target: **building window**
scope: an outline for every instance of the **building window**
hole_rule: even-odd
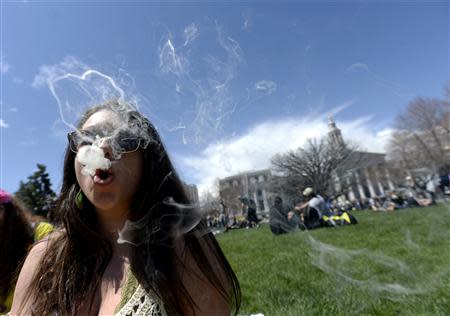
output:
[[[260,183],[261,182],[264,182],[265,178],[264,180],[264,175],[260,175],[258,179]]]
[[[262,196],[262,190],[258,189],[257,192],[257,196]]]
[[[237,187],[239,184],[237,180],[233,180],[232,185],[234,186],[232,187]]]

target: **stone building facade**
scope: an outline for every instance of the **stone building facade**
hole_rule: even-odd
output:
[[[267,190],[268,184],[271,178],[271,173],[269,169],[265,169],[263,170],[244,172],[219,180],[219,184],[220,196],[226,210],[230,214],[240,214],[241,210],[241,203],[239,198],[247,198],[255,201],[258,213],[268,211],[270,206],[269,205],[268,194]]]
[[[334,175],[334,190],[337,195],[340,193],[348,199],[353,200],[358,199],[363,200],[379,196],[384,196],[387,191],[395,190],[395,185],[391,178],[391,173],[386,162],[386,155],[383,153],[376,153],[361,151],[354,151],[339,169],[342,170]],[[336,125],[332,117],[329,117],[328,126],[329,126],[328,139],[332,147],[341,148],[346,146],[340,130]]]
[[[188,184],[184,182],[183,181],[183,185],[186,192],[191,203],[196,204],[200,203],[199,202],[199,196],[197,186],[194,184]]]
[[[356,200],[366,200],[374,197],[386,195],[386,192],[396,190],[396,185],[391,177],[391,170],[386,161],[386,155],[383,153],[377,153],[362,151],[353,151],[347,160],[341,165],[340,170],[333,175],[333,183],[334,195],[341,199]],[[270,169],[264,169],[262,170],[244,172],[231,176],[219,180],[219,185],[220,197],[224,206],[224,210],[230,214],[240,214],[241,210],[241,203],[239,199],[243,197],[254,200],[257,206],[257,212],[265,212],[269,210],[270,206],[270,199],[273,194],[269,190],[269,185],[270,181],[273,177]],[[332,117],[330,116],[328,122],[329,131],[328,134],[328,140],[331,146],[338,150],[346,147],[341,131],[337,126]],[[284,196],[283,192],[278,192],[277,195]]]

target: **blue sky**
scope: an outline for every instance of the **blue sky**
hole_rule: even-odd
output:
[[[327,113],[333,113],[344,134],[368,150],[383,151],[395,117],[415,96],[443,97],[444,86],[449,82],[449,6],[447,1],[349,1],[335,2],[313,1],[279,2],[274,1],[220,2],[204,2],[78,1],[1,1],[1,142],[0,187],[16,192],[20,180],[25,180],[36,168],[36,162],[47,165],[55,191],[60,184],[63,156],[68,128],[62,123],[56,100],[45,83],[50,78],[67,73],[79,75],[90,68],[114,79],[129,100],[137,100],[139,107],[157,126],[183,179],[204,189],[216,179],[241,171],[268,167],[273,154],[298,147],[308,138],[323,135],[326,131]],[[94,90],[96,85],[109,86],[107,81],[94,76],[84,81],[59,81],[56,91],[57,96],[79,111],[86,98],[75,87],[82,85]],[[63,118],[77,119],[63,110]]]

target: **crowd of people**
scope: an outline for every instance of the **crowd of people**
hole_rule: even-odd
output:
[[[225,211],[226,207],[221,200],[222,211],[211,214],[206,215],[207,226],[215,232],[219,232],[221,231],[228,232],[229,230],[245,228],[259,228],[261,219],[258,218],[257,213],[257,209],[255,201],[251,199],[244,197],[240,197],[239,199],[241,206],[241,208],[238,214],[230,215]]]
[[[352,211],[369,210],[376,212],[390,212],[401,209],[406,208],[430,206],[436,203],[437,190],[439,186],[430,176],[426,182],[415,181],[410,177],[406,177],[406,187],[387,192],[383,195],[364,199],[356,199],[350,200],[342,198],[325,198],[318,194],[311,188],[307,188],[301,193],[303,202],[292,205],[284,202],[280,196],[274,196],[273,205],[269,210],[268,223],[273,234],[278,235],[299,229],[303,230],[321,227],[332,227],[358,223]],[[226,212],[219,212],[213,216],[208,214],[208,227],[227,230],[233,229],[259,227],[259,223],[267,221],[264,215],[258,220],[255,203],[247,198],[240,198],[242,208],[238,215],[229,216]]]
[[[306,188],[303,192],[303,202],[297,203],[293,206],[284,205],[281,197],[275,197],[273,206],[270,210],[269,218],[271,231],[276,235],[292,231],[296,229],[312,229],[325,226],[330,227],[349,224],[355,224],[357,221],[352,212],[358,210],[370,210],[376,212],[388,212],[406,208],[423,207],[434,205],[438,196],[445,196],[446,189],[449,185],[450,174],[437,181],[433,177],[429,177],[424,180],[414,179],[410,176],[406,177],[404,187],[387,192],[381,196],[372,197],[367,199],[358,199],[348,200],[341,195],[340,198],[331,198],[326,200],[311,188]]]
[[[275,196],[267,218],[265,214],[257,216],[256,205],[254,201],[245,197],[240,197],[241,207],[237,214],[231,215],[226,211],[222,200],[222,210],[206,216],[207,225],[216,233],[233,229],[250,228],[259,227],[261,222],[269,222],[272,233],[277,235],[299,229],[303,230],[321,227],[332,227],[358,223],[352,211],[369,210],[376,212],[387,212],[407,208],[429,206],[436,203],[438,185],[432,185],[433,181],[426,181],[421,185],[417,185],[418,181],[413,181],[411,177],[407,177],[405,187],[387,192],[381,196],[377,196],[363,199],[356,198],[351,200],[347,199],[342,195],[326,199],[309,187],[299,194],[301,202],[291,204],[283,202],[281,196]]]
[[[269,212],[269,223],[271,231],[274,235],[278,235],[294,231],[298,229],[305,230],[315,229],[319,227],[328,226],[333,227],[337,226],[357,223],[356,219],[350,212],[349,205],[337,208],[339,203],[330,204],[319,194],[315,192],[312,188],[308,187],[303,192],[303,202],[297,203],[292,207],[284,204],[282,198],[278,196],[274,198],[274,203]]]

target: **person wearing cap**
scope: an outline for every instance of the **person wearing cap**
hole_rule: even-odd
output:
[[[324,198],[318,194],[314,192],[313,188],[308,187],[303,191],[303,195],[308,201],[301,205],[297,205],[294,209],[300,213],[300,216],[306,227],[310,229],[320,226],[320,223],[323,213],[327,211],[327,207]]]

